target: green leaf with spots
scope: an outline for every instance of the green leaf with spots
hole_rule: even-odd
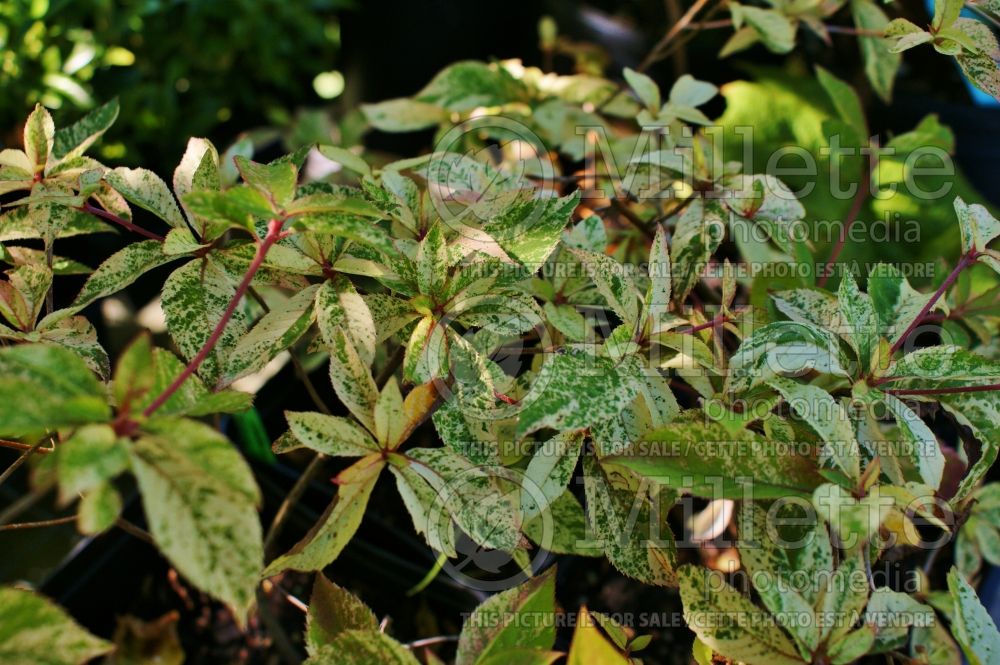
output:
[[[271,308],[226,355],[225,373],[219,385],[228,385],[240,378],[261,370],[280,353],[291,348],[308,330],[314,318],[313,303],[318,286],[313,285],[295,293],[285,301]]]
[[[635,324],[639,314],[639,295],[633,278],[628,272],[628,267],[619,263],[609,256],[572,248],[568,250],[580,261],[586,273],[590,275],[609,308],[613,310],[624,323]]]
[[[372,104],[365,104],[361,106],[361,110],[368,122],[376,129],[387,132],[405,132],[416,131],[437,125],[448,119],[449,115],[446,110],[437,105],[406,98],[398,98]]]
[[[53,665],[79,665],[113,650],[113,644],[92,635],[77,624],[66,612],[46,598],[35,592],[11,587],[0,587],[0,660],[8,665],[35,665],[42,663]]]
[[[893,265],[880,263],[875,266],[868,279],[868,291],[878,318],[880,334],[893,341],[915,320],[931,297],[931,294],[923,294],[912,288],[904,275]]]
[[[198,588],[228,605],[242,625],[252,604],[263,562],[260,521],[257,512],[260,495],[249,466],[225,437],[207,425],[190,420],[158,417],[144,425],[144,433],[128,450],[142,497],[150,532],[159,548],[183,576]]]
[[[547,357],[529,393],[523,400],[516,434],[521,437],[543,428],[551,428],[560,431],[583,429],[616,416],[631,403],[637,393],[638,387],[630,376],[623,374],[618,366],[608,358],[590,356],[582,351],[567,351]]]
[[[684,610],[684,620],[702,642],[726,657],[753,665],[802,665],[803,661],[796,648],[766,612],[756,607],[738,591],[728,584],[720,572],[685,564],[679,570],[680,593]]]
[[[845,377],[849,376],[842,359],[839,341],[832,333],[809,324],[785,321],[764,325],[745,338],[737,351],[729,360],[729,372],[726,379],[726,391],[739,394],[777,377],[788,375],[800,375],[810,370]]]
[[[21,436],[33,433],[41,434],[48,430],[105,421],[111,417],[104,388],[84,362],[68,349],[50,344],[23,344],[0,349],[0,374],[4,377],[0,385],[0,436]]]
[[[894,81],[902,60],[900,53],[891,52],[885,39],[874,34],[885,30],[889,24],[889,19],[879,6],[870,0],[851,0],[851,12],[855,25],[860,29],[874,31],[873,34],[860,35],[857,39],[863,62],[865,73],[875,92],[884,102],[889,103],[891,99]]]
[[[321,573],[316,574],[308,609],[306,633],[307,651],[314,656],[323,646],[328,645],[340,634],[348,630],[377,632],[379,627],[378,620],[369,608],[352,593],[328,580],[326,576]]]
[[[734,26],[738,29],[745,24],[753,28],[757,33],[761,41],[770,51],[780,54],[787,53],[793,49],[795,45],[796,24],[778,10],[772,9],[767,9],[735,3],[730,3]]]
[[[725,231],[721,207],[717,202],[710,201],[706,203],[699,198],[688,205],[677,219],[673,239],[670,250],[673,284],[673,297],[677,303],[683,303],[694,286],[700,279],[711,257],[721,244]]]
[[[546,441],[540,443],[532,456],[524,474],[520,505],[526,521],[544,511],[547,506],[561,496],[569,483],[578,461],[583,444],[583,435],[579,432],[570,432],[557,435]]]
[[[380,451],[378,447],[370,435],[352,421],[346,418],[311,412],[296,412],[286,411],[285,415],[293,438],[283,438],[275,443],[275,452],[280,454],[303,447],[331,456],[362,457]]]
[[[802,288],[776,292],[770,296],[779,311],[793,321],[819,328],[832,331],[841,330],[843,327],[839,303],[836,297],[824,290]]]
[[[623,467],[677,491],[685,491],[708,498],[744,498],[747,494],[759,499],[796,495],[806,497],[823,481],[817,472],[815,457],[811,454],[788,454],[787,447],[770,437],[766,438],[750,430],[732,432],[717,422],[698,422],[698,416],[689,413],[665,428],[648,434],[637,444],[623,449],[605,459],[607,463]]]
[[[70,503],[80,494],[97,488],[111,480],[128,468],[129,464],[126,441],[118,438],[111,426],[102,424],[83,425],[75,430],[71,437],[57,447],[55,461],[59,483],[59,501],[64,504]]]
[[[335,275],[332,279],[323,283],[316,292],[316,319],[321,335],[328,346],[332,345],[337,338],[338,330],[342,331],[351,341],[363,364],[370,367],[374,357],[377,340],[377,332],[375,320],[366,300],[359,294],[351,281],[340,275]]]
[[[655,82],[648,76],[626,67],[623,71],[623,75],[626,81],[636,94],[645,107],[652,113],[658,113],[661,105],[661,97],[659,88]]]
[[[257,163],[242,156],[236,156],[234,159],[243,181],[261,193],[276,206],[280,208],[289,204],[294,196],[298,177],[298,168],[290,161],[277,160],[268,164]]]
[[[145,240],[130,244],[109,257],[92,273],[75,299],[70,313],[77,311],[100,298],[113,294],[127,287],[148,271],[177,259],[181,256],[170,256],[163,253],[160,242],[153,240]]]
[[[55,133],[54,122],[47,109],[40,104],[37,104],[25,123],[23,132],[24,148],[29,162],[33,167],[33,173],[40,173],[44,171],[53,146]]]
[[[122,497],[111,483],[103,483],[84,494],[81,499],[77,516],[77,527],[80,532],[86,535],[98,535],[113,527],[120,516],[123,505]]]
[[[457,648],[456,665],[471,665],[484,662],[495,655],[501,655],[517,649],[532,648],[542,650],[551,649],[555,639],[555,623],[550,620],[555,615],[555,567],[544,573],[518,586],[496,594],[475,608],[463,626]]]
[[[948,587],[953,601],[952,634],[961,646],[970,665],[985,665],[996,662],[1000,655],[1000,634],[991,616],[983,606],[975,591],[954,568],[948,574]]]
[[[912,387],[944,387],[958,384],[967,385],[971,382],[980,381],[987,383],[1000,380],[1000,362],[988,359],[964,348],[952,344],[920,348],[904,356],[890,365],[884,373],[884,378],[899,381],[899,385],[904,385],[902,379],[916,379]],[[904,384],[910,387],[909,381]]]
[[[262,575],[269,577],[289,569],[304,571],[321,570],[335,560],[354,534],[359,526],[373,488],[385,464],[380,455],[374,454],[363,458],[337,476],[338,493],[317,523],[292,549],[269,564]]]
[[[868,129],[866,117],[858,95],[850,85],[838,78],[821,66],[816,66],[817,78],[833,104],[839,116],[850,129],[854,131],[859,140],[868,140]]]
[[[183,356],[189,360],[199,353],[212,334],[216,326],[223,318],[226,310],[236,291],[235,286],[225,272],[211,259],[189,262],[172,273],[164,284],[162,294],[162,306],[170,334]],[[217,386],[225,377],[226,359],[230,351],[247,332],[248,315],[243,308],[237,307],[218,341],[198,369],[199,376],[211,386]]]
[[[433,550],[453,557],[457,556],[455,545],[455,531],[450,512],[441,508],[438,491],[422,476],[414,470],[409,461],[398,456],[390,456],[390,470],[395,477],[398,491],[410,516],[416,533],[422,535]]]
[[[101,137],[115,122],[119,113],[118,99],[114,99],[93,110],[74,124],[56,131],[51,155],[58,160],[67,160],[83,155],[89,147]]]
[[[340,633],[327,645],[323,646],[304,663],[307,665],[421,665],[411,651],[385,633],[378,631],[348,629]]]
[[[142,168],[132,169],[121,167],[104,173],[104,179],[128,201],[152,213],[175,228],[186,228],[186,224],[175,199],[164,181],[151,171]]]
[[[483,228],[491,235],[510,256],[521,264],[535,270],[552,254],[558,244],[564,230],[579,202],[581,192],[577,191],[562,198],[554,197],[520,200],[508,206],[499,214],[487,221]]]

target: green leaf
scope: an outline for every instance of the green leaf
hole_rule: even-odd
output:
[[[275,444],[275,453],[285,453],[303,446],[330,456],[361,457],[380,451],[368,433],[346,418],[311,412],[296,412],[286,411],[285,416],[295,440],[279,439],[281,445]]]
[[[450,557],[456,556],[454,527],[449,511],[440,510],[438,492],[421,475],[417,473],[407,460],[394,455],[390,457],[390,470],[395,477],[398,491],[410,516],[417,534],[423,535],[429,547]]]
[[[298,175],[298,170],[293,162],[280,160],[267,164],[258,163],[238,155],[233,159],[245,183],[261,192],[278,207],[283,207],[290,203],[295,194]]]
[[[547,321],[570,341],[582,342],[592,338],[592,333],[586,319],[572,304],[555,304],[547,301],[542,307]]]
[[[956,385],[951,382],[966,382],[979,380],[988,383],[994,380],[1000,380],[1000,362],[991,360],[959,346],[947,345],[940,345],[917,349],[890,364],[884,374],[886,378],[899,379],[911,378],[920,380],[915,385],[922,387],[942,387]]]
[[[421,665],[415,656],[398,642],[383,632],[376,631],[349,629],[338,634],[331,643],[320,648],[317,653],[306,661],[306,665]]]
[[[413,470],[426,480],[436,491],[438,495],[431,516],[432,520],[438,511],[447,510],[458,525],[478,544],[487,548],[513,552],[520,542],[518,520],[512,500],[519,496],[518,488],[501,487],[501,481],[490,473],[490,467],[476,466],[465,457],[447,448],[416,448],[408,451]]]
[[[932,296],[918,292],[911,287],[908,281],[895,266],[880,263],[876,265],[868,279],[868,291],[877,314],[880,334],[891,340],[895,340],[917,317]]]
[[[240,185],[221,191],[194,191],[183,197],[182,201],[186,209],[193,215],[195,220],[202,221],[203,236],[207,239],[221,234],[224,229],[231,227],[238,228],[254,232],[256,219],[271,219],[276,214],[272,206],[263,193],[251,187]]]
[[[492,236],[511,257],[526,266],[536,270],[548,258],[556,247],[564,230],[579,202],[580,192],[578,191],[561,198],[555,197],[530,199],[512,204],[484,225],[484,230]]]
[[[397,98],[373,104],[361,104],[361,110],[370,125],[381,131],[390,132],[405,132],[416,131],[437,125],[447,120],[449,115],[446,110],[435,104],[426,103],[406,98]]]
[[[58,160],[67,160],[81,155],[111,127],[119,115],[119,104],[117,98],[95,109],[74,124],[56,131],[54,135],[54,144],[52,150],[53,157]]]
[[[847,377],[848,373],[842,366],[839,340],[829,332],[811,325],[796,322],[780,321],[763,326],[744,339],[736,353],[730,358],[727,379],[726,392],[741,393],[761,384],[774,377],[786,375],[800,375],[810,370]]]
[[[836,537],[835,543],[840,547],[852,552],[856,552],[867,543],[871,537],[878,529],[894,502],[890,496],[882,497],[878,484],[870,489],[869,494],[859,500],[843,487],[829,483],[817,487],[813,495],[813,503],[818,514],[829,524]]]
[[[648,434],[639,444],[606,458],[606,463],[622,466],[676,490],[687,490],[695,495],[710,498],[744,498],[749,491],[756,498],[777,498],[794,495],[807,497],[822,482],[816,471],[815,459],[811,455],[789,454],[786,446],[771,438],[765,438],[750,430],[733,433],[718,423],[679,419],[667,427]]]
[[[766,613],[756,607],[726,582],[721,573],[686,564],[679,569],[680,592],[684,610],[684,620],[702,642],[724,656],[747,663],[775,665],[801,665],[803,661],[798,655],[795,647],[778,627],[770,621]]]
[[[184,206],[186,197],[193,192],[206,190],[213,191],[220,189],[221,185],[221,173],[218,153],[214,145],[208,139],[198,138],[190,138],[184,154],[173,175],[173,182],[174,192]]]
[[[947,576],[948,586],[953,602],[952,633],[957,640],[971,665],[986,665],[997,662],[1000,657],[1000,634],[992,618],[980,601],[975,591],[953,567]]]
[[[629,85],[634,90],[645,107],[652,113],[658,113],[661,103],[661,97],[659,88],[655,82],[649,77],[630,68],[625,67],[623,71],[624,78]]]
[[[935,396],[938,402],[955,417],[959,423],[970,428],[981,445],[980,455],[977,461],[967,469],[952,500],[956,503],[969,494],[983,478],[995,462],[1000,451],[1000,391],[943,394]]]
[[[220,413],[232,413],[245,411],[251,408],[253,396],[247,393],[227,389],[211,393],[197,375],[188,378],[168,399],[156,412],[161,416],[172,415],[176,416],[183,415],[194,417]],[[158,396],[164,392],[183,371],[185,366],[174,354],[164,349],[152,349],[152,357],[146,366],[141,369],[144,377],[134,385],[135,391],[129,403],[131,413],[138,414]]]
[[[779,311],[793,321],[831,331],[840,331],[843,327],[839,301],[826,290],[801,288],[777,292],[771,295],[772,300]]]
[[[463,626],[458,645],[455,665],[470,665],[483,662],[492,656],[501,654],[520,648],[551,649],[555,638],[555,623],[549,620],[555,614],[555,567],[545,573],[511,589],[496,594],[474,609]]]
[[[33,166],[33,173],[43,173],[53,147],[55,132],[53,120],[47,109],[40,104],[37,104],[25,123],[23,133],[24,147],[28,160]]]
[[[327,345],[332,345],[337,335],[337,329],[341,330],[349,337],[363,364],[370,367],[374,357],[376,348],[376,325],[366,300],[361,297],[350,280],[340,275],[335,275],[332,279],[322,284],[316,294],[316,318],[321,335]]]
[[[114,486],[109,483],[103,483],[84,494],[81,500],[77,517],[77,527],[80,532],[87,535],[96,535],[104,532],[114,526],[121,513],[123,505],[122,498]]]
[[[322,573],[318,573],[315,578],[307,615],[306,639],[308,652],[314,656],[322,646],[329,645],[340,634],[348,630],[377,632],[379,628],[378,620],[369,608],[352,593],[328,580]]]
[[[331,381],[339,399],[349,410],[369,431],[375,433],[374,414],[378,398],[378,391],[370,370],[363,362],[353,343],[343,328],[337,327],[329,347],[330,355],[330,373]]]
[[[56,464],[59,482],[59,499],[61,503],[67,504],[76,499],[78,495],[97,488],[106,483],[128,468],[129,462],[126,443],[119,439],[109,425],[100,425],[93,424],[83,426],[74,431],[71,437],[57,447]]]
[[[109,420],[110,414],[104,388],[84,362],[68,349],[48,344],[23,344],[0,349],[0,374],[4,377],[0,385],[0,436],[21,436],[33,433],[41,434],[47,430]]]
[[[861,102],[857,94],[851,86],[822,67],[817,65],[816,70],[818,80],[829,97],[841,119],[856,133],[858,140],[868,140],[868,126]]]
[[[157,418],[145,424],[145,432],[129,449],[133,470],[137,478],[150,531],[158,547],[185,577],[198,588],[229,605],[233,610],[238,622],[242,624],[252,603],[263,561],[260,521],[257,512],[260,495],[249,466],[232,445],[218,432],[204,424],[185,419]]]
[[[684,302],[693,287],[700,279],[711,257],[721,244],[725,231],[721,208],[717,202],[704,203],[699,197],[688,205],[677,220],[670,253],[671,257],[673,285],[673,297],[679,303]]]
[[[873,352],[877,349],[879,337],[879,324],[875,308],[870,297],[860,291],[851,273],[846,273],[842,278],[838,292],[838,298],[840,305],[841,320],[844,325],[845,339],[854,350],[857,356],[861,372],[867,373],[870,369]]]
[[[859,36],[857,40],[864,64],[865,73],[875,92],[885,103],[890,103],[894,81],[901,62],[901,54],[890,52],[885,40],[877,36]],[[879,6],[870,0],[851,0],[851,11],[855,25],[861,30],[884,31],[889,23],[888,18]]]
[[[562,495],[568,484],[576,467],[583,444],[583,435],[576,432],[557,435],[551,439],[541,443],[529,462],[524,474],[524,485],[520,504],[526,521],[542,512],[552,502]]]
[[[993,217],[985,207],[979,204],[966,204],[961,197],[955,197],[954,205],[958,219],[962,242],[962,248],[965,253],[972,251],[985,251],[989,243],[1000,235],[1000,221]]]
[[[588,510],[587,547],[602,547],[609,561],[623,574],[646,583],[661,586],[675,586],[677,555],[675,542],[667,518],[667,513],[676,495],[672,487],[658,493],[656,486],[633,474],[622,474],[620,470],[604,464],[591,455],[584,456],[584,486]],[[604,459],[613,462],[613,457]]]
[[[173,261],[181,257],[164,255],[160,242],[153,240],[145,240],[130,244],[107,258],[89,277],[74,301],[72,311],[77,311],[98,299],[115,293],[128,286],[149,270]]]
[[[745,23],[756,30],[762,43],[772,52],[780,54],[787,53],[793,49],[795,45],[796,24],[777,10],[765,9],[759,7],[730,3],[734,26],[738,29]]]
[[[40,663],[55,665],[79,665],[111,651],[115,646],[111,643],[93,636],[81,627],[62,609],[43,596],[30,591],[9,587],[0,587],[0,661],[8,665],[36,665]]]
[[[964,4],[964,0],[935,0],[934,7],[934,14],[931,26],[935,32],[945,29],[953,25],[958,18]]]
[[[708,82],[698,80],[689,74],[684,74],[678,78],[671,88],[669,96],[670,103],[679,106],[694,108],[705,104],[718,94],[718,87]]]
[[[237,290],[226,274],[213,260],[207,260],[189,262],[175,271],[165,281],[162,292],[162,306],[170,334],[183,356],[189,360],[200,352],[224,314]],[[217,343],[199,367],[198,374],[211,386],[216,386],[223,380],[228,353],[247,332],[247,314],[242,308],[237,307]]]
[[[892,414],[911,451],[910,458],[920,477],[921,482],[935,490],[940,486],[945,466],[945,459],[935,435],[923,420],[900,400],[890,394],[883,394],[882,400]]]
[[[435,104],[451,111],[468,111],[481,106],[497,106],[516,101],[527,101],[525,86],[500,66],[473,61],[459,61],[448,66],[437,74],[415,97],[418,101]]]
[[[280,353],[290,348],[304,335],[311,325],[314,317],[313,302],[319,286],[314,285],[297,292],[283,302],[271,308],[226,355],[225,374],[219,385],[229,385],[235,380],[261,370]]]
[[[151,171],[144,169],[129,169],[122,166],[104,173],[104,178],[110,185],[130,202],[152,213],[175,228],[186,228],[186,224],[175,199],[164,181]]]
[[[325,157],[363,176],[371,175],[371,168],[364,159],[347,148],[330,145],[320,145],[317,150]]]
[[[905,647],[910,626],[925,627],[936,620],[931,607],[920,602],[908,594],[892,590],[886,587],[881,587],[872,591],[865,613],[865,623],[877,629],[871,652],[881,653]]]
[[[624,323],[633,324],[638,320],[639,297],[633,278],[627,273],[627,268],[609,256],[572,248],[568,250],[582,263],[587,274],[591,276],[598,290],[608,305],[621,319]]]
[[[608,640],[603,637],[597,627],[597,623],[588,612],[586,607],[582,607],[579,613],[567,657],[567,665],[628,665],[631,661],[621,654]]]
[[[568,351],[550,356],[542,367],[528,395],[523,400],[517,430],[519,438],[545,427],[561,431],[582,429],[616,416],[629,405],[636,395],[637,387],[633,381],[619,373],[619,367],[608,358],[592,357],[577,351]]]
[[[268,577],[289,569],[304,571],[321,570],[335,560],[354,534],[359,526],[373,488],[385,463],[380,454],[373,454],[361,459],[338,475],[336,481],[339,487],[337,495],[314,527],[288,552],[271,562],[264,571],[263,576]]]
[[[848,665],[855,662],[870,651],[875,641],[876,629],[871,626],[863,626],[838,639],[830,645],[828,653],[833,665]]]

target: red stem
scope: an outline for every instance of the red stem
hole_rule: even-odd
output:
[[[900,349],[911,332],[922,323],[924,319],[938,301],[950,287],[965,268],[973,264],[978,256],[978,251],[973,250],[964,254],[956,266],[939,287],[908,327],[893,344],[890,350],[890,356]]]
[[[863,205],[870,193],[870,183],[872,174],[877,167],[877,154],[871,153],[869,168],[858,189],[841,229],[840,235],[824,267],[823,273],[817,281],[817,287],[823,288],[831,276],[833,267],[836,262],[846,243],[849,231],[860,213]]]
[[[89,213],[117,224],[129,230],[153,240],[164,242],[164,237],[138,226],[131,222],[100,208],[94,206],[89,203],[86,203],[78,209],[83,212]]]
[[[725,314],[720,313],[707,322],[681,330],[675,331],[681,334],[691,334],[714,327],[722,323],[728,322],[728,318]]]
[[[262,264],[270,248],[281,238],[282,220],[273,219],[269,221],[267,233],[262,241],[258,244],[256,253],[227,307],[222,317],[209,337],[196,355],[170,385],[144,409],[143,415],[148,418],[169,399],[198,368],[203,361],[207,358],[222,335],[226,326],[232,317],[240,301],[246,293],[256,273]]]
[[[983,392],[1000,390],[1000,383],[996,384],[989,384],[970,386],[917,389],[890,389],[883,391],[896,395],[927,395]]]

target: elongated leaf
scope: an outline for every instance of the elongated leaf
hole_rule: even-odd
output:
[[[377,452],[379,448],[368,434],[349,419],[312,412],[289,412],[285,413],[292,434],[298,444],[330,456],[362,457]],[[288,442],[276,447],[274,452],[285,453],[300,446]]]
[[[366,366],[370,366],[374,357],[377,340],[377,331],[374,318],[366,300],[361,297],[351,282],[340,274],[331,280],[324,282],[316,292],[316,318],[321,335],[327,345],[332,345],[337,337],[337,329],[342,330],[350,339],[361,360]]]
[[[151,171],[144,169],[131,169],[120,167],[105,173],[104,178],[109,184],[130,202],[152,213],[175,228],[186,228],[186,224],[175,199],[164,181]]]
[[[1000,655],[1000,634],[992,618],[976,595],[975,591],[954,568],[948,574],[948,586],[953,602],[952,633],[962,648],[971,665],[985,665],[996,662]]]
[[[626,267],[608,256],[577,249],[570,249],[571,253],[575,255],[592,277],[599,291],[609,306],[625,323],[634,324],[638,316],[638,293],[633,279],[626,272]]]
[[[380,665],[421,665],[415,656],[398,642],[383,632],[351,629],[339,633],[329,644],[322,647],[310,658],[306,661],[306,665]]]
[[[55,159],[65,160],[80,156],[112,126],[119,114],[119,104],[117,98],[112,100],[97,108],[72,125],[55,131],[52,154]]]
[[[554,622],[545,620],[555,614],[555,567],[545,573],[518,586],[494,595],[476,608],[464,624],[459,640],[455,665],[470,665],[519,648],[551,649],[555,638]]]
[[[186,578],[200,589],[230,605],[241,624],[252,602],[263,562],[261,528],[256,509],[260,496],[250,468],[231,444],[219,433],[206,425],[190,420],[164,418],[148,422],[144,428],[150,433],[141,437],[129,450],[151,533],[159,548]]]
[[[378,399],[378,391],[370,370],[363,362],[354,345],[343,328],[336,328],[330,347],[330,377],[338,397],[354,416],[373,433],[375,432],[374,412]]]
[[[117,292],[131,284],[147,271],[180,258],[180,256],[170,256],[163,253],[160,243],[154,240],[146,240],[130,244],[109,257],[91,274],[74,301],[73,311],[77,311],[98,299]]]
[[[47,109],[40,104],[37,104],[25,123],[23,132],[25,152],[29,161],[33,166],[33,173],[43,173],[53,146],[55,132],[53,120]]]
[[[287,569],[307,571],[320,570],[335,560],[354,534],[359,526],[373,488],[385,463],[379,455],[370,455],[363,458],[337,476],[338,493],[318,522],[290,551],[271,562],[264,571],[264,577],[275,575]]]
[[[36,665],[40,663],[55,665],[79,665],[108,652],[114,648],[113,644],[92,635],[82,628],[62,609],[43,596],[30,591],[7,587],[0,587],[0,661],[8,665]]]
[[[369,608],[352,593],[328,580],[325,575],[321,573],[316,575],[310,600],[307,618],[306,638],[308,651],[314,655],[323,645],[328,645],[340,634],[347,630],[378,632],[378,620]]]

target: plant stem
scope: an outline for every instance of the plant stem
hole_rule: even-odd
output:
[[[263,546],[266,557],[270,560],[273,548],[287,521],[295,504],[301,499],[309,484],[321,472],[326,456],[322,453],[317,453],[303,471],[279,507],[264,539]]]
[[[133,223],[118,216],[112,213],[87,203],[86,203],[78,209],[117,224],[129,230],[153,240],[164,242],[164,237],[138,226]]]
[[[6,481],[34,452],[38,450],[45,441],[44,439],[39,439],[37,442],[22,452],[22,454],[6,469],[0,475],[0,484]]]
[[[644,72],[653,64],[665,57],[665,49],[678,34],[685,30],[694,18],[704,7],[709,0],[697,0],[688,10],[664,35],[651,50],[644,59],[637,69],[638,72]]]
[[[149,417],[171,397],[198,368],[211,352],[221,337],[226,327],[233,315],[240,301],[246,293],[256,273],[262,264],[269,250],[281,237],[282,220],[272,219],[268,224],[268,230],[263,240],[258,244],[256,253],[227,307],[222,317],[211,334],[197,354],[167,388],[143,410],[143,416]]]
[[[57,526],[75,522],[77,518],[76,514],[64,517],[34,522],[17,523],[0,526],[0,532],[4,531],[46,527],[51,526]]]
[[[963,255],[957,265],[938,288],[916,317],[893,344],[890,350],[890,356],[900,349],[911,332],[922,323],[924,318],[955,281],[963,270],[974,263],[979,254],[976,250],[972,250]]]
[[[728,322],[728,318],[725,314],[721,313],[712,318],[711,320],[704,323],[684,329],[676,331],[681,334],[691,334],[712,328],[722,323]]]
[[[817,286],[821,288],[825,286],[831,274],[835,264],[846,243],[851,228],[859,215],[863,205],[870,195],[870,185],[872,174],[877,170],[878,158],[876,152],[872,152],[867,172],[861,183],[842,226],[840,235],[824,267],[823,273],[817,281]]]
[[[997,391],[1000,390],[1000,383],[988,384],[968,386],[933,388],[903,389],[889,389],[883,391],[895,395],[928,395],[951,394]]]

